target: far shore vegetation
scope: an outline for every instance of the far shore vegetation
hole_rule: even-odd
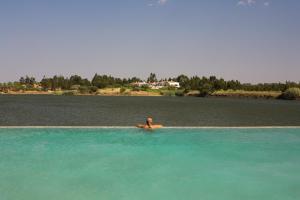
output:
[[[222,97],[238,97],[261,98],[282,99],[293,100],[300,99],[300,83],[293,82],[277,83],[262,83],[258,84],[242,83],[237,80],[232,80],[226,81],[222,78],[218,78],[214,76],[206,77],[199,77],[197,76],[189,77],[185,75],[179,75],[178,77],[158,80],[155,73],[151,73],[146,81],[136,77],[122,79],[106,75],[101,75],[95,74],[92,80],[89,80],[78,75],[74,75],[70,77],[58,76],[54,76],[50,78],[46,77],[39,81],[32,77],[27,76],[21,77],[18,81],[5,83],[0,83],[0,94],[42,94],[65,95],[92,95],[115,96],[188,96],[207,97],[211,96]]]

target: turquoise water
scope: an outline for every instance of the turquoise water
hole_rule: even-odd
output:
[[[149,199],[165,200],[169,199],[176,200],[202,199],[207,200],[254,200],[283,200],[295,200],[300,198],[300,129],[164,129],[152,132],[147,132],[136,129],[0,129],[0,200],[30,200],[35,199],[52,200],[114,200],[118,199],[127,200],[144,200]]]

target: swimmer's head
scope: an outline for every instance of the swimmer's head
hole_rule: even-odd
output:
[[[150,117],[149,116],[146,120],[147,125],[148,124],[151,124],[153,121],[154,120]]]

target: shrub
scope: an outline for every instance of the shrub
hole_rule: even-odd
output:
[[[82,86],[78,85],[73,85],[69,88],[72,90],[80,90],[78,89]]]
[[[90,91],[88,87],[84,86],[80,86],[79,88],[79,92],[82,94],[86,94],[90,92],[88,91]]]
[[[172,86],[168,86],[167,89],[170,90],[176,90],[176,87]]]
[[[190,89],[185,88],[183,92],[186,94],[190,92]]]
[[[141,88],[142,91],[146,91],[151,88],[147,85],[142,85]]]
[[[96,93],[98,89],[96,86],[90,86],[89,89],[90,93]]]
[[[294,100],[300,97],[300,88],[290,88],[288,89],[284,92],[283,93],[280,97],[280,98],[290,100]]]
[[[135,85],[132,89],[132,91],[140,91],[140,88],[136,86]]]
[[[53,94],[56,95],[64,95],[64,92],[60,91],[54,91]]]
[[[22,85],[17,85],[13,88],[11,89],[14,91],[26,90],[26,87]]]
[[[207,83],[198,88],[199,92],[200,92],[199,96],[202,97],[204,97],[210,95],[214,92],[214,90],[211,84]]]
[[[180,90],[177,90],[175,93],[176,96],[180,96],[181,97],[185,95],[184,91]]]
[[[127,89],[123,87],[121,88],[120,89],[120,93],[124,93],[126,90]]]
[[[160,94],[164,96],[175,96],[175,91],[167,90],[163,91],[161,91]]]
[[[66,91],[60,94],[66,96],[71,96],[76,95],[76,92],[74,91]],[[58,93],[57,95],[59,95]]]

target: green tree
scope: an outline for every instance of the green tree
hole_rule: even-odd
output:
[[[178,81],[179,83],[181,88],[184,88],[186,90],[192,89],[190,87],[190,80],[188,76],[182,74],[180,75],[176,78],[177,83]]]
[[[220,89],[225,90],[226,88],[226,82],[222,77],[221,79],[217,79],[213,82],[213,86],[215,90],[222,90]]]
[[[150,83],[157,82],[157,78],[155,73],[150,73],[149,78],[148,76],[147,82]]]
[[[51,89],[52,87],[52,80],[48,78],[47,78],[44,76],[40,83],[43,90],[46,90],[44,91]]]
[[[142,80],[141,79],[136,77],[133,77],[128,79],[128,83],[130,83],[141,82]]]
[[[26,84],[25,81],[24,77],[21,77],[19,80],[20,84]]]
[[[101,76],[97,74],[95,74],[92,80],[92,85],[97,87],[100,88],[104,88],[108,86],[114,85],[114,78],[106,75]]]
[[[70,84],[73,85],[82,85],[82,80],[81,76],[75,75],[74,75],[70,77]]]
[[[31,86],[36,83],[35,78],[33,77],[26,76],[25,79],[25,84],[29,86]]]
[[[210,83],[206,83],[200,86],[199,87],[200,96],[204,97],[209,95],[213,93],[214,91],[213,85]]]

